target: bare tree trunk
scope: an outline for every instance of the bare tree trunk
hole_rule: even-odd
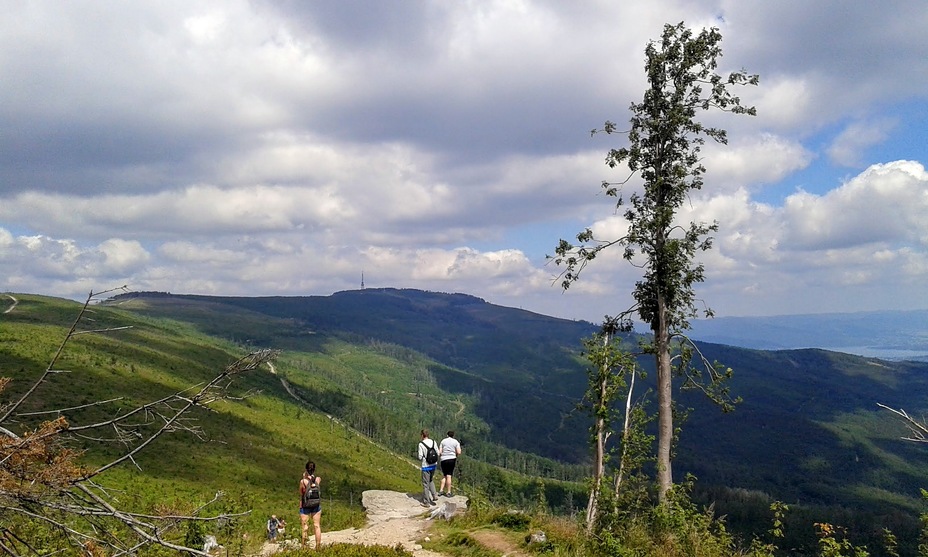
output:
[[[609,404],[608,396],[608,385],[610,374],[608,367],[608,359],[604,359],[599,377],[598,398],[595,403],[596,417],[594,423],[594,429],[596,436],[594,451],[594,459],[593,480],[587,508],[586,521],[586,528],[588,533],[592,532],[598,515],[598,501],[601,490],[601,486],[604,473],[605,445],[609,435],[606,429],[606,420],[601,407]],[[608,347],[611,336],[607,333],[603,339],[603,350]]]
[[[598,500],[600,492],[603,473],[603,454],[604,436],[602,431],[603,423],[603,419],[596,419],[596,425],[597,431],[594,461],[593,480],[588,502],[586,517],[586,529],[588,533],[592,532],[597,517],[598,509]]]
[[[658,440],[657,463],[658,501],[662,504],[667,503],[667,494],[672,486],[671,451],[673,439],[672,396],[672,376],[669,333],[665,305],[660,293],[658,299],[656,330],[653,331],[656,352],[658,403]]]
[[[614,496],[618,498],[622,482],[624,478],[624,472],[628,450],[628,442],[631,425],[631,414],[632,404],[631,404],[633,393],[636,373],[633,369],[631,374],[625,409],[625,414],[622,438],[623,447],[618,471],[615,478],[614,487]]]

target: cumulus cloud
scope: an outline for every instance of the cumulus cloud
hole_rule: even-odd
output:
[[[787,176],[808,166],[814,155],[799,142],[771,134],[766,133],[756,136],[751,136],[723,147],[711,144],[706,150],[705,165],[708,170],[706,180],[714,189],[751,187],[778,182]]]
[[[800,191],[789,197],[782,208],[751,201],[744,191],[712,200],[702,216],[716,215],[721,223],[715,249],[702,256],[715,285],[748,284],[754,298],[780,292],[786,301],[780,313],[816,310],[835,302],[835,289],[842,290],[859,304],[858,309],[877,307],[888,300],[891,290],[909,291],[915,282],[924,279],[925,264],[928,260],[928,222],[922,217],[928,209],[928,174],[920,163],[908,160],[872,166],[837,189],[821,196]],[[913,294],[909,301],[917,307],[924,300],[924,293]]]
[[[900,243],[919,243],[928,233],[928,223],[924,217],[928,204],[925,192],[928,187],[928,175],[920,163],[908,161],[874,165],[842,186],[821,196],[799,191],[787,199],[782,212],[789,223],[787,242],[799,249],[836,249],[864,244]]]
[[[848,167],[857,167],[861,165],[863,151],[869,147],[881,143],[887,139],[891,130],[897,124],[889,119],[882,119],[871,122],[852,122],[836,137],[826,151],[831,160],[840,165]]]
[[[778,298],[818,303],[827,296],[804,298],[787,289],[838,283],[860,291],[881,281],[925,278],[925,254],[923,150],[907,148],[908,162],[888,159],[844,181],[825,175],[824,162],[859,167],[869,147],[888,152],[900,132],[885,107],[905,99],[917,120],[925,100],[928,12],[910,3],[836,5],[789,1],[762,4],[723,1],[571,4],[542,0],[407,4],[230,0],[101,6],[79,0],[65,4],[20,3],[9,6],[0,29],[0,259],[4,264],[3,289],[82,297],[90,290],[128,282],[133,288],[221,294],[324,294],[358,285],[361,270],[369,272],[368,284],[462,291],[559,315],[595,318],[626,299],[636,273],[616,254],[603,255],[566,294],[557,289],[558,270],[544,259],[558,241],[590,225],[602,238],[622,234],[624,224],[612,198],[604,197],[600,182],[623,182],[629,174],[603,165],[607,149],[624,145],[625,135],[588,134],[608,119],[622,126],[645,87],[643,47],[669,22],[719,26],[724,36],[722,71],[746,68],[761,75],[761,87],[736,90],[759,116],[703,115],[707,124],[728,128],[730,145],[705,145],[706,188],[691,198],[683,216],[721,223],[716,249],[704,255],[730,311],[776,312]],[[795,192],[774,202],[769,192]],[[641,186],[632,176],[624,193]],[[881,266],[900,270],[895,280]]]

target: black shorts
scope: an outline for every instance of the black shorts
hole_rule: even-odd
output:
[[[441,466],[441,470],[443,475],[448,476],[453,475],[456,463],[456,459],[447,459],[440,462]]]

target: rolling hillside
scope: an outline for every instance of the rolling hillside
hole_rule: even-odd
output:
[[[441,390],[456,396],[470,397],[473,413],[492,426],[486,433],[490,442],[575,464],[587,458],[585,442],[577,436],[588,426],[573,410],[587,384],[579,354],[580,339],[591,335],[597,329],[592,323],[557,319],[521,310],[496,306],[473,296],[392,289],[369,289],[337,293],[328,297],[287,297],[247,298],[188,296],[141,293],[116,297],[111,303],[148,315],[181,319],[195,324],[206,334],[287,350],[310,351],[333,339],[353,343],[400,346],[428,357],[427,372]],[[410,383],[409,390],[420,388]]]
[[[226,494],[209,512],[253,510],[243,527],[249,532],[262,532],[265,517],[274,512],[298,524],[296,487],[306,458],[313,459],[325,480],[326,529],[361,525],[365,518],[360,506],[361,491],[372,488],[416,492],[418,484],[415,462],[408,456],[416,439],[409,440],[410,449],[398,454],[293,397],[288,389],[305,393],[313,383],[303,373],[280,360],[273,370],[266,367],[241,377],[230,387],[234,400],[218,404],[212,412],[194,412],[202,439],[186,431],[163,436],[131,462],[102,475],[102,482],[122,499],[131,498],[134,511],[174,505],[182,509],[209,500],[217,491]],[[131,327],[101,335],[81,335],[68,345],[57,367],[64,371],[50,375],[9,424],[23,433],[48,416],[29,413],[59,408],[73,408],[64,413],[72,425],[88,424],[121,408],[130,408],[203,382],[247,352],[243,346],[205,335],[182,321],[147,317],[115,308],[96,306],[82,328]],[[78,312],[79,303],[39,296],[17,294],[18,303],[13,310],[0,316],[0,376],[14,379],[0,395],[0,408],[26,391],[48,364]],[[120,449],[91,435],[79,440],[88,464],[103,463]],[[113,400],[108,405],[76,408],[99,400]]]
[[[919,510],[919,487],[928,486],[928,473],[919,467],[923,448],[898,440],[905,430],[888,413],[877,408],[879,402],[918,413],[928,408],[928,363],[892,362],[814,349],[769,352],[705,343],[700,345],[708,356],[734,368],[733,394],[744,399],[733,414],[723,414],[693,393],[681,393],[680,401],[694,409],[682,431],[674,475],[694,473],[703,489],[743,489],[792,503],[869,509],[877,513]],[[584,363],[579,357],[580,340],[595,331],[594,324],[556,319],[490,304],[473,296],[392,289],[345,291],[327,297],[243,298],[138,295],[118,298],[123,303],[143,304],[137,311],[153,315],[169,315],[195,323],[211,335],[250,339],[259,344],[287,347],[311,346],[329,337],[356,343],[383,343],[410,348],[434,360],[427,368],[439,388],[453,396],[470,397],[475,416],[487,424],[487,440],[564,462],[586,463],[586,418],[574,409],[585,387]],[[285,320],[284,328],[232,331],[230,319],[205,319],[207,307],[219,312],[249,311],[260,316]]]
[[[473,413],[474,400],[466,395],[452,395],[438,388],[431,371],[443,367],[421,354],[400,346],[370,340],[359,342],[292,329],[292,321],[220,303],[181,303],[160,297],[157,302],[121,299],[94,306],[82,329],[119,328],[109,333],[80,335],[69,344],[57,367],[65,371],[53,374],[30,399],[14,421],[21,432],[33,427],[47,416],[29,414],[63,407],[70,424],[91,423],[115,410],[139,405],[203,382],[252,349],[262,333],[285,349],[274,364],[238,378],[230,391],[234,399],[195,414],[202,438],[186,432],[164,436],[134,459],[138,467],[128,464],[105,474],[109,486],[132,493],[139,508],[167,504],[189,505],[223,491],[222,510],[253,510],[249,528],[257,533],[271,511],[295,521],[296,487],[305,459],[312,458],[325,480],[326,530],[363,523],[360,495],[364,489],[391,489],[413,493],[420,491],[417,461],[412,458],[420,428],[455,428],[470,438],[467,461],[460,467],[458,479],[478,486],[483,479],[501,482],[515,501],[534,491],[534,479],[506,472],[479,460],[482,451],[490,456],[489,460],[555,478],[582,477],[581,469],[481,441],[490,427]],[[25,392],[42,373],[76,317],[80,303],[41,296],[17,294],[14,310],[0,315],[0,376],[14,379],[0,395],[0,407]],[[88,463],[101,463],[116,454],[114,444],[85,438],[80,443]],[[581,486],[551,480],[552,499],[562,501],[570,489],[579,501]],[[222,325],[214,335],[204,333],[206,323]],[[102,400],[114,401],[106,405],[76,408]]]
[[[528,475],[578,481],[586,474],[588,421],[576,408],[586,382],[579,340],[596,331],[594,324],[557,319],[491,304],[470,295],[373,288],[321,297],[232,298],[143,293],[116,296],[97,309],[111,321],[133,324],[132,332],[87,342],[82,369],[92,379],[50,389],[58,401],[70,400],[78,383],[88,394],[125,388],[134,396],[191,382],[250,346],[283,349],[276,371],[252,375],[241,387],[261,392],[203,420],[222,442],[189,461],[182,455],[186,442],[168,446],[180,461],[146,467],[146,475],[160,466],[182,491],[200,482],[223,483],[214,470],[228,466],[232,475],[267,509],[286,504],[290,486],[276,487],[282,463],[296,471],[306,454],[315,454],[337,479],[341,501],[350,511],[353,493],[368,486],[388,487],[391,482],[415,490],[408,454],[420,426],[457,429],[467,451],[461,478],[503,499],[518,501],[531,496],[531,482],[501,481],[499,465]],[[677,479],[690,472],[698,476],[698,494],[737,524],[765,523],[768,503],[776,498],[802,509],[794,515],[810,522],[834,515],[865,529],[881,524],[900,532],[917,526],[920,488],[928,486],[928,472],[920,467],[924,448],[898,440],[905,429],[875,403],[881,402],[919,415],[928,408],[928,363],[885,361],[814,349],[772,352],[701,343],[704,354],[735,369],[731,392],[744,400],[732,414],[724,414],[691,392],[680,393],[679,400],[693,410],[682,430],[674,472]],[[19,307],[0,321],[4,341],[0,358],[3,373],[22,377],[41,369],[75,304],[22,295]],[[582,506],[582,484],[546,483],[551,506],[563,509]],[[193,472],[206,461],[211,474]],[[355,430],[376,441],[375,446],[355,434]]]

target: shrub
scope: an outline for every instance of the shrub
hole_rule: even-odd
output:
[[[519,512],[511,512],[501,513],[493,518],[492,523],[496,524],[504,528],[517,531],[526,531],[531,523],[531,517],[525,513]]]

